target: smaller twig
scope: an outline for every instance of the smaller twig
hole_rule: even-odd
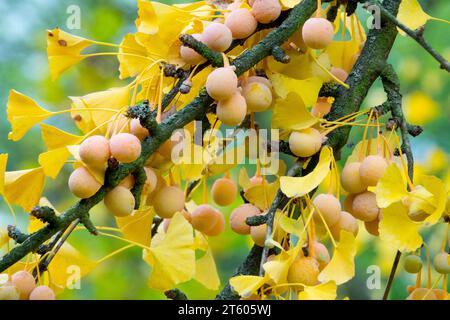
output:
[[[153,220],[153,226],[151,230],[151,236],[153,237],[157,232],[160,225],[163,221],[164,220],[158,217],[154,217]]]
[[[98,235],[98,231],[95,226],[93,222],[91,220],[88,211],[80,216],[80,222],[91,234],[96,236]]]
[[[289,55],[287,55],[285,51],[279,46],[274,46],[272,50],[272,55],[275,60],[281,63],[285,64],[289,63],[291,59]]]
[[[248,217],[246,220],[246,224],[250,226],[257,226],[265,224],[268,220],[268,214],[263,214],[265,215],[259,215]]]
[[[393,281],[395,277],[396,269],[397,271],[398,266],[401,256],[401,252],[399,251],[397,251],[391,269],[388,280],[383,296],[382,300],[387,300],[389,295],[390,290],[392,286]]]
[[[33,216],[38,219],[45,223],[47,223],[54,226],[59,224],[60,222],[60,218],[58,217],[53,209],[47,206],[36,206],[31,210],[30,215]]]
[[[8,235],[11,239],[13,239],[16,243],[20,244],[24,242],[29,236],[29,235],[24,233],[20,231],[18,227],[12,225],[8,225],[7,229]]]
[[[133,188],[131,189],[131,193],[133,194],[135,201],[135,210],[139,209],[141,202],[142,191],[143,191],[147,176],[145,170],[141,167],[132,173],[132,174],[135,180],[135,182]]]
[[[440,63],[440,67],[450,73],[450,65],[448,61],[440,54],[426,42],[423,36],[424,30],[424,25],[416,30],[412,30],[402,23],[393,15],[387,10],[377,2],[372,3],[379,7],[382,17],[389,20],[391,22],[413,39],[421,46],[436,60]]]
[[[188,300],[187,296],[180,290],[176,288],[170,290],[168,290],[164,292],[165,296],[169,299],[174,300]]]

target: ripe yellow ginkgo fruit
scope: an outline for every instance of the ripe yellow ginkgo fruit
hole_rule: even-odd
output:
[[[129,215],[133,212],[135,205],[135,199],[133,195],[130,190],[122,186],[118,186],[113,189],[107,193],[104,199],[104,202],[110,213],[117,217],[125,217]]]
[[[318,276],[320,272],[319,268],[319,264],[315,258],[309,257],[300,257],[295,260],[290,267],[288,272],[287,279],[289,283],[299,283],[310,286],[316,285],[318,281]]]
[[[250,234],[250,226],[246,222],[246,218],[254,216],[259,214],[262,212],[257,207],[253,205],[248,203],[249,204],[243,204],[233,210],[230,216],[230,226],[233,231],[239,234],[245,235],[246,234]]]
[[[313,128],[308,128],[301,130],[292,132],[289,137],[289,148],[293,154],[299,157],[309,157],[313,155],[319,151],[322,145],[322,136],[319,131]]]
[[[233,38],[238,39],[244,39],[248,37],[253,34],[256,30],[257,26],[257,21],[250,11],[244,8],[240,8],[232,11],[226,15],[225,21],[225,25],[229,28],[232,33]]]

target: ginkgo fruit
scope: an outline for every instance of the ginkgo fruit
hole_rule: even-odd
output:
[[[270,88],[264,84],[260,82],[251,82],[243,86],[242,94],[246,101],[248,112],[261,112],[267,110],[271,106],[272,102],[272,93]]]
[[[342,171],[341,176],[341,183],[343,187],[347,192],[355,194],[363,192],[367,189],[367,185],[362,182],[360,174],[360,170],[361,162],[352,162],[345,165]]]
[[[322,145],[323,138],[319,131],[313,128],[307,128],[305,129],[291,132],[289,139],[289,148],[293,154],[299,157],[309,157],[313,155],[319,151]]]
[[[194,228],[195,229],[205,234],[210,236],[214,236],[220,234],[224,229],[224,219],[222,213],[215,208],[210,205],[206,204],[202,204],[194,209],[191,214],[191,223]]]
[[[362,161],[360,167],[360,171],[361,181],[368,186],[374,186],[378,183],[379,179],[383,176],[388,164],[386,160],[382,157],[378,155],[369,155]]]
[[[77,197],[82,199],[89,198],[98,192],[102,186],[87,169],[83,167],[79,167],[73,171],[69,178],[68,183],[69,188],[72,193]]]
[[[340,234],[341,230],[343,230],[351,233],[356,237],[359,229],[358,222],[350,213],[343,211],[342,211],[338,222],[330,227],[330,230],[335,240],[340,240]]]
[[[258,22],[265,24],[267,24],[274,21],[280,16],[281,12],[281,5],[278,0],[255,0],[252,6],[252,12]]]
[[[88,138],[81,143],[79,149],[79,155],[81,159],[86,165],[96,167],[101,167],[105,165],[110,156],[110,152],[109,141],[104,137],[100,135],[95,135]]]
[[[28,298],[30,294],[36,286],[35,281],[35,280],[32,274],[26,271],[18,271],[11,276],[11,284],[17,288],[19,290],[21,299],[28,299]]]
[[[133,175],[131,174],[130,174],[124,178],[118,185],[124,187],[128,189],[132,189],[133,188],[135,183],[135,179]]]
[[[250,11],[244,8],[241,8],[233,10],[227,14],[225,20],[225,24],[230,30],[234,39],[244,39],[248,37],[253,34],[256,30],[257,26],[257,21],[253,15]]]
[[[183,143],[183,141],[184,137],[182,133],[178,131],[175,131],[170,138],[163,143],[161,145],[158,149],[157,152],[164,157],[164,159],[168,160],[172,160],[172,153],[174,149],[178,144]]]
[[[204,43],[210,48],[215,51],[222,52],[228,49],[232,42],[232,33],[230,29],[225,25],[217,22],[213,22],[204,29],[201,38]]]
[[[130,133],[138,137],[138,139],[142,141],[143,140],[147,137],[149,136],[149,131],[141,125],[140,120],[138,119],[132,119],[130,122]]]
[[[331,104],[328,100],[327,98],[319,98],[312,108],[311,110],[311,114],[316,117],[322,117],[328,114],[331,110],[332,105]]]
[[[250,233],[251,237],[255,244],[261,247],[264,247],[266,239],[267,225],[265,224],[261,224],[263,225],[255,226],[251,226],[250,229]]]
[[[339,220],[341,216],[341,205],[338,199],[334,195],[330,194],[319,194],[313,199],[313,204],[316,210],[314,212],[314,218],[318,221],[322,221],[322,217],[329,226],[335,225]]]
[[[218,102],[216,111],[218,119],[226,125],[233,126],[239,125],[245,118],[247,111],[247,106],[246,101],[239,91],[236,91],[229,99],[223,100]]]
[[[55,300],[55,295],[52,289],[45,285],[42,285],[38,286],[30,293],[29,300]]]
[[[186,46],[180,46],[180,55],[183,61],[188,64],[195,65],[205,62],[205,58],[194,50]],[[195,38],[197,40],[203,42],[202,39],[202,35],[200,34],[192,34],[191,36]]]
[[[438,273],[442,274],[446,274],[450,273],[450,271],[449,254],[445,252],[440,252],[435,255],[433,260],[433,264],[434,268]]]
[[[146,167],[144,167],[144,170],[146,174],[146,180],[144,184],[144,188],[143,192],[147,194],[152,192],[156,189],[158,181],[157,175],[153,169]]]
[[[256,83],[260,83],[266,85],[271,91],[273,88],[273,86],[271,82],[268,78],[260,76],[251,76],[245,79],[245,81],[246,84]]]
[[[118,186],[113,189],[107,193],[104,199],[104,202],[111,214],[117,217],[125,217],[129,215],[133,212],[135,205],[135,199],[133,195],[130,190],[122,186]]]
[[[20,300],[20,293],[16,286],[6,284],[1,286],[0,287],[0,301],[5,301]]]
[[[233,210],[230,216],[230,226],[233,231],[239,234],[244,235],[250,234],[250,226],[246,223],[246,219],[253,216],[258,215],[262,212],[259,209],[259,208],[249,203],[241,205]]]
[[[379,236],[379,224],[380,220],[379,219],[375,219],[375,220],[367,222],[364,222],[364,224],[366,231],[370,234],[374,236]]]
[[[422,261],[420,257],[412,254],[413,255],[410,255],[406,256],[403,262],[404,267],[405,271],[412,274],[416,274],[421,271],[422,267]]]
[[[304,24],[302,28],[302,37],[306,45],[311,48],[316,49],[323,49],[329,45],[332,42],[334,34],[334,30],[333,26],[331,22],[324,18],[318,18],[314,17],[307,20]]]
[[[352,213],[354,217],[360,220],[367,222],[374,221],[378,217],[380,210],[378,206],[377,207],[376,197],[375,193],[367,191],[360,194],[356,195],[352,203]]]
[[[322,270],[330,261],[330,257],[329,252],[326,246],[322,243],[317,241],[313,241],[312,248],[313,249],[313,253],[309,255],[314,256],[314,257],[317,261],[319,264],[319,269]]]
[[[343,82],[344,82],[347,80],[348,76],[348,74],[344,69],[336,67],[332,67],[330,70],[330,73],[336,77],[338,79]]]
[[[184,209],[185,201],[185,195],[183,191],[177,186],[165,186],[156,192],[153,198],[152,203],[156,213],[162,218],[171,218],[176,212],[180,212]]]
[[[214,100],[219,101],[226,100],[232,98],[236,94],[238,83],[238,79],[233,67],[224,67],[218,68],[211,72],[208,76],[206,82],[206,88],[207,92]]]
[[[127,133],[120,133],[111,137],[110,141],[110,145],[111,155],[121,163],[130,163],[138,159],[141,154],[141,143],[139,139],[134,135]]]
[[[287,279],[289,283],[300,283],[309,286],[313,286],[317,284],[318,280],[318,276],[320,272],[319,267],[319,263],[314,258],[310,257],[301,257],[294,260],[294,261],[290,267],[288,272]]]
[[[227,206],[231,204],[236,199],[237,193],[237,186],[235,182],[229,178],[225,177],[216,180],[213,184],[211,190],[211,194],[214,202],[220,206]]]

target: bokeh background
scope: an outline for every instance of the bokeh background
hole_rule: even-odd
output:
[[[13,88],[33,98],[44,107],[53,110],[61,110],[70,107],[68,96],[78,96],[116,86],[123,85],[118,78],[118,63],[114,57],[88,59],[71,69],[55,82],[50,80],[46,54],[46,30],[58,27],[77,35],[101,41],[119,43],[124,34],[134,31],[134,20],[136,16],[136,0],[28,0],[24,1],[0,1],[0,40],[0,153],[9,153],[8,171],[37,167],[37,155],[45,149],[38,128],[33,129],[20,142],[14,143],[6,140],[10,127],[6,119],[6,104],[9,90]],[[399,35],[389,59],[399,73],[407,116],[411,123],[425,125],[425,132],[413,141],[413,150],[417,161],[416,172],[436,175],[450,182],[449,156],[450,152],[450,135],[448,130],[450,123],[450,86],[448,74],[440,69],[435,61],[411,39]],[[163,293],[147,288],[146,281],[150,269],[141,258],[142,250],[135,248],[120,254],[100,265],[81,281],[81,290],[67,290],[58,298],[67,299],[153,299],[164,298]],[[359,237],[359,250],[357,260],[357,276],[339,291],[340,298],[347,296],[353,299],[380,299],[394,253],[362,231]],[[249,238],[235,235],[228,229],[224,234],[210,240],[223,285],[248,252],[251,242]],[[94,239],[83,230],[71,235],[70,242],[86,256],[95,260],[124,245],[119,241],[107,238]],[[55,180],[47,179],[45,194],[58,209],[63,210],[76,201],[66,188],[67,177],[71,169],[68,164],[61,175]],[[449,26],[442,22],[428,21],[425,35],[427,40],[448,59],[450,59]],[[431,15],[445,19],[450,17],[450,1],[427,0],[421,2],[425,11]],[[200,284],[192,281],[178,287],[192,299],[211,299],[217,292],[204,289]],[[391,298],[404,299],[406,295],[405,286],[414,282],[414,278],[400,271],[394,283]],[[81,30],[66,30],[67,9],[71,4],[81,7]],[[382,273],[381,289],[367,290],[366,282],[368,277],[367,268],[372,265],[380,266]],[[370,92],[364,103],[366,107],[381,104],[386,97],[378,82]],[[432,229],[427,236],[432,249],[437,249],[445,231],[441,226]],[[77,132],[70,118],[62,116],[50,121],[54,125]],[[112,224],[101,206],[92,213],[96,223],[100,225]],[[12,222],[6,207],[0,203],[0,229]],[[26,215],[16,208],[22,217],[18,222],[26,227]],[[363,20],[367,13],[358,11]],[[343,151],[348,154],[351,150],[350,146]],[[227,216],[231,209],[224,209]],[[178,3],[167,0],[163,3]],[[237,175],[237,169],[232,174]]]

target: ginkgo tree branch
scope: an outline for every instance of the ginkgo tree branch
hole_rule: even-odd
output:
[[[41,229],[29,235],[19,244],[0,259],[0,272],[5,270],[23,258],[29,253],[34,252],[44,243],[61,230],[67,229],[72,222],[81,217],[89,214],[90,209],[102,201],[108,191],[115,187],[128,175],[143,167],[148,159],[158,148],[164,142],[169,139],[174,131],[185,126],[195,120],[201,120],[209,109],[210,105],[214,102],[212,98],[208,96],[205,90],[201,89],[198,96],[178,112],[166,119],[155,128],[155,133],[143,141],[141,156],[131,164],[122,164],[115,167],[108,167],[105,174],[105,183],[95,195],[87,199],[82,199],[60,216],[60,218],[56,224],[47,224]],[[283,44],[313,13],[316,7],[316,0],[304,0],[292,9],[285,20],[252,48],[248,50],[234,60],[237,75],[241,75],[263,59],[272,54],[273,47]],[[153,116],[151,112],[147,116]]]
[[[440,63],[440,67],[450,73],[450,63],[439,53],[430,45],[425,41],[424,36],[425,26],[419,27],[416,31],[409,28],[404,24],[397,19],[396,16],[391,13],[377,2],[368,3],[373,4],[379,6],[380,8],[381,17],[388,20],[394,24],[414,40],[428,52],[434,59]]]

